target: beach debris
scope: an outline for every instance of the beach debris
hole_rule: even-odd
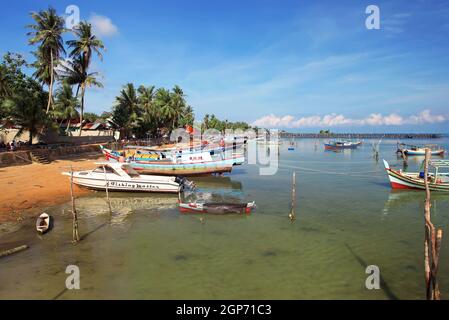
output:
[[[11,249],[0,252],[0,258],[3,257],[8,256],[15,253],[22,251],[29,248],[28,247],[27,245],[23,245],[12,249]]]

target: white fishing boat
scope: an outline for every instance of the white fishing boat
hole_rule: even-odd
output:
[[[132,168],[129,164],[123,163],[118,163],[107,162],[103,163],[96,163],[97,167],[93,170],[79,171],[73,172],[73,182],[78,185],[92,189],[99,190],[105,190],[107,188],[111,191],[144,192],[152,192],[177,193],[184,190],[185,187],[193,188],[194,184],[182,177],[168,176],[148,175],[140,174]],[[63,172],[63,175],[71,177],[71,172]]]

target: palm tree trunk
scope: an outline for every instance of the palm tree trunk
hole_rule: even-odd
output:
[[[71,120],[70,118],[66,129],[66,131],[67,135],[68,135],[70,131]]]
[[[32,145],[32,141],[33,137],[32,129],[30,127],[29,134],[29,142],[28,142],[30,146]]]
[[[81,100],[80,117],[80,125],[79,136],[81,136],[82,130],[83,117],[84,109],[84,103],[85,87],[86,86],[82,85],[81,90]]]
[[[48,114],[51,106],[52,104],[53,83],[54,81],[54,68],[53,57],[53,53],[52,51],[50,52],[51,58],[51,66],[50,75],[49,94],[47,107],[46,114]]]

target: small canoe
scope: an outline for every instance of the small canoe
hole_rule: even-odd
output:
[[[250,214],[253,209],[255,209],[255,201],[248,203],[203,203],[199,202],[187,203],[180,203],[179,208],[182,213],[198,213],[203,214],[207,213],[212,214]]]
[[[51,221],[51,216],[46,213],[42,213],[37,219],[36,224],[36,229],[38,233],[43,234],[47,232],[49,230]]]

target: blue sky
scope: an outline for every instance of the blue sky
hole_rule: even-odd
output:
[[[91,89],[86,95],[86,110],[99,113],[110,109],[122,85],[128,82],[168,87],[178,84],[186,91],[188,101],[194,108],[197,118],[202,118],[207,112],[232,121],[243,120],[263,126],[308,131],[325,128],[334,131],[422,131],[447,132],[449,93],[449,1],[293,1],[257,0],[235,1],[228,0],[128,1],[23,1],[9,2],[0,15],[0,54],[11,51],[24,53],[31,60],[29,53],[33,48],[28,46],[25,25],[32,23],[29,13],[52,5],[63,15],[68,4],[78,5],[82,19],[92,21],[107,48],[103,61],[95,60],[93,68],[103,75],[104,89]],[[380,8],[380,30],[369,30],[365,28],[366,8],[371,3]]]

